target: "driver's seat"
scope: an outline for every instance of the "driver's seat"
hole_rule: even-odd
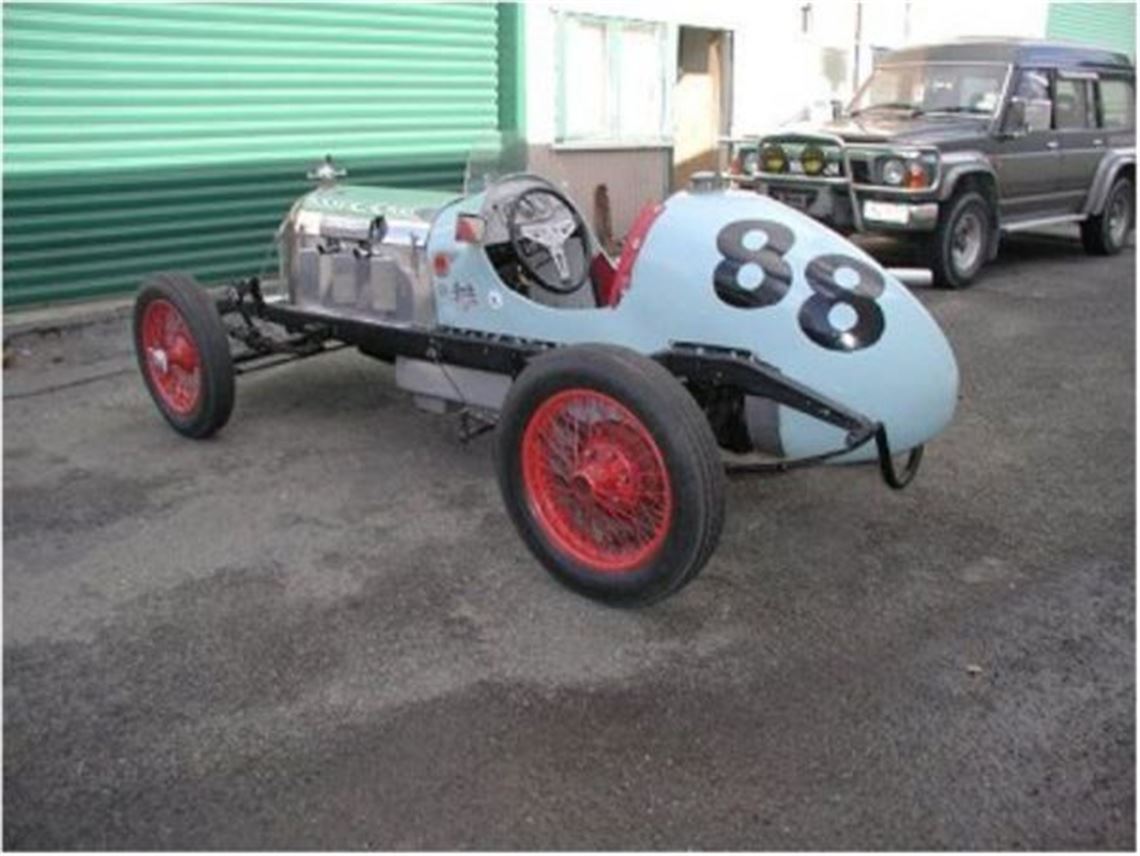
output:
[[[621,252],[615,265],[601,250],[594,257],[591,263],[590,271],[597,307],[616,307],[629,287],[633,265],[652,224],[664,209],[664,203],[649,202],[640,210],[623,242]]]

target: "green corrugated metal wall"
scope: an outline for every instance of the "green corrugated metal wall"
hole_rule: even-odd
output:
[[[1134,3],[1050,3],[1046,30],[1048,38],[1072,41],[1102,47],[1124,53],[1135,59],[1136,47],[1136,8]]]
[[[412,187],[459,188],[467,147],[499,126],[499,42],[501,9],[495,5],[240,5],[4,4],[4,304],[10,305],[132,290],[150,270],[178,268],[210,281],[257,272],[275,228],[291,201],[307,188],[306,167],[329,151],[349,170],[350,180]]]

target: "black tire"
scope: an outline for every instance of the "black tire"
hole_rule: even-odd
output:
[[[967,190],[956,195],[945,205],[937,227],[930,240],[929,255],[935,285],[945,288],[965,288],[973,283],[990,255],[990,245],[993,239],[994,225],[994,215],[990,205],[982,194],[976,191]],[[969,238],[978,242],[976,251],[970,253],[970,260],[964,260],[955,251],[956,242],[960,237],[959,230],[966,226],[969,217],[977,226],[977,233]]]
[[[213,301],[191,276],[179,273],[159,273],[145,282],[136,298],[133,319],[133,336],[139,367],[148,390],[160,412],[175,430],[187,437],[201,439],[211,436],[226,424],[232,412],[235,397],[234,368],[226,332]],[[161,375],[156,356],[148,353],[144,340],[144,319],[149,311],[155,311],[159,302],[172,306],[184,324],[197,356],[197,389],[188,406],[179,409],[171,395],[160,387],[152,371]],[[161,365],[167,365],[164,351]]]
[[[628,349],[605,345],[580,345],[560,348],[533,360],[512,386],[501,411],[497,431],[495,453],[498,481],[507,510],[527,546],[557,580],[579,593],[611,605],[628,607],[648,604],[672,594],[696,577],[717,545],[724,521],[725,477],[719,450],[707,419],[681,383],[659,364]],[[637,435],[634,448],[648,437],[657,453],[631,482],[655,484],[653,474],[664,473],[664,493],[670,496],[671,513],[662,514],[655,524],[657,548],[627,568],[604,570],[576,555],[570,541],[561,538],[543,516],[541,494],[524,471],[536,448],[527,427],[544,424],[542,414],[562,400],[577,402],[576,396],[618,403],[603,419],[598,410],[585,433],[591,438],[613,432],[620,436]],[[578,510],[588,507],[595,516],[604,503],[618,503],[619,488],[597,487],[592,479],[583,491],[579,451],[587,461],[593,447],[579,436],[574,442],[576,473],[571,480],[562,479],[564,502]],[[638,491],[640,498],[621,512],[646,515],[644,491]],[[546,469],[554,469],[560,463],[550,455]],[[613,515],[619,529],[628,518]]]
[[[1107,256],[1118,254],[1126,244],[1127,237],[1134,224],[1135,212],[1132,180],[1126,177],[1120,177],[1115,180],[1108,193],[1102,212],[1086,219],[1081,225],[1081,238],[1085,249],[1089,254]],[[1116,206],[1123,207],[1123,212],[1117,210]],[[1116,218],[1123,217],[1122,223]]]

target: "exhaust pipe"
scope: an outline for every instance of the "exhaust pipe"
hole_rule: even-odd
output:
[[[901,282],[908,287],[930,287],[933,283],[933,275],[931,270],[926,268],[917,268],[887,267],[886,271]]]

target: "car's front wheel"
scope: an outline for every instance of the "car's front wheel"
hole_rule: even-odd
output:
[[[673,593],[695,577],[714,550],[724,521],[724,468],[708,421],[682,384],[658,363],[625,348],[586,344],[558,349],[533,360],[513,385],[503,406],[497,431],[496,466],[502,495],[513,522],[532,552],[559,581],[582,594],[617,606],[643,605]]]
[[[1134,207],[1133,184],[1127,177],[1120,177],[1113,184],[1109,191],[1102,213],[1088,218],[1081,225],[1082,242],[1087,252],[1096,255],[1114,255],[1120,252],[1133,225],[1134,217]]]
[[[975,191],[966,191],[953,197],[940,218],[930,246],[931,263],[935,284],[945,288],[964,288],[973,283],[989,255],[989,246],[993,230],[993,215],[989,204],[983,195]]]
[[[217,432],[228,420],[234,406],[234,369],[225,329],[216,309],[205,290],[192,277],[177,273],[162,273],[152,277],[144,284],[135,301],[133,333],[138,363],[146,386],[159,410],[173,428],[187,437],[203,439]]]

